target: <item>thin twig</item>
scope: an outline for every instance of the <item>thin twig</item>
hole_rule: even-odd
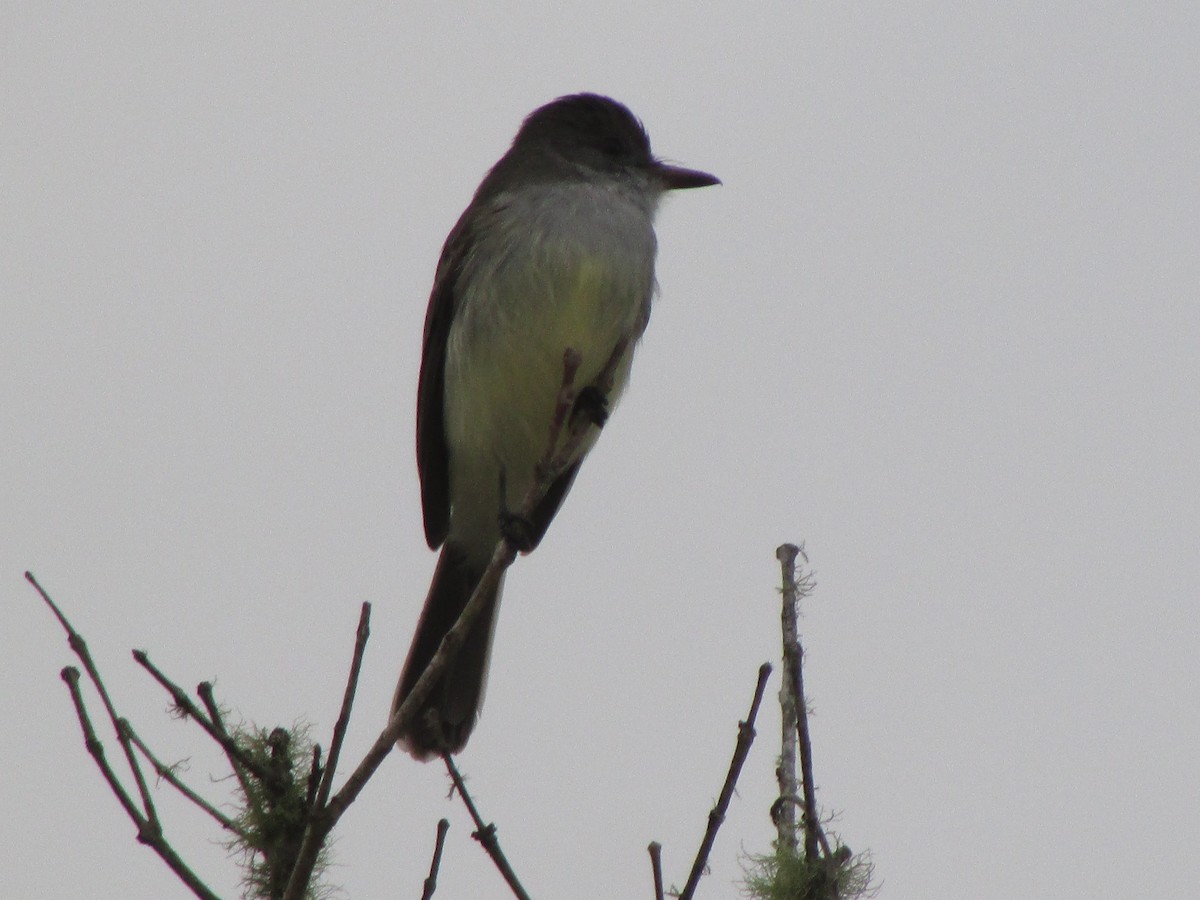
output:
[[[150,822],[142,813],[127,792],[107,760],[102,743],[97,736],[89,716],[79,683],[80,679],[80,671],[71,665],[61,670],[61,677],[68,687],[85,740],[85,747],[102,773],[109,786],[138,828],[138,840],[147,844],[151,843],[149,833],[152,829]]]
[[[651,860],[652,872],[655,895],[655,900],[664,900],[664,889],[661,854],[662,847],[660,843],[656,841],[652,841],[648,846],[648,852]]]
[[[314,744],[312,748],[312,755],[309,774],[306,786],[306,792],[305,807],[310,810],[314,807],[323,772],[321,761],[321,748],[319,744]]]
[[[804,805],[805,849],[806,860],[817,860],[822,849],[827,857],[831,852],[830,846],[821,826],[816,802],[811,743],[803,684],[802,665],[797,661],[788,673],[794,685],[794,689],[799,700],[797,708],[798,715],[797,726],[799,738]]]
[[[161,828],[151,795],[131,744],[124,736],[119,724],[120,719],[106,687],[92,658],[85,639],[75,628],[42,587],[31,572],[25,571],[25,578],[32,585],[52,611],[68,635],[68,645],[80,660],[90,680],[101,698],[137,786],[147,821],[157,828]]]
[[[233,739],[225,726],[221,710],[215,698],[211,682],[203,681],[197,685],[197,693],[208,712],[212,733],[217,737],[248,804],[254,795],[251,784],[251,774],[265,785],[278,786],[278,775],[265,767],[260,767],[251,762],[249,757]],[[241,761],[244,757],[249,765],[243,765]]]
[[[524,889],[500,848],[494,824],[484,822],[466,788],[462,778],[450,755],[446,753],[442,757],[456,789],[467,808],[476,828],[472,836],[481,843],[518,900],[531,900]]]
[[[437,886],[437,877],[441,861],[445,840],[450,824],[447,819],[443,818],[438,821],[435,846],[428,877],[424,880],[421,900],[430,900],[433,896]]]
[[[142,650],[133,650],[132,654],[135,661],[150,673],[153,678],[167,691],[177,709],[185,716],[194,719],[222,748],[226,754],[236,759],[239,765],[243,766],[256,777],[264,781],[269,781],[272,777],[270,772],[255,762],[229,735],[222,725],[213,722],[206,713],[199,708],[184,691],[151,662],[147,652]]]
[[[333,730],[329,751],[317,796],[316,804],[321,807],[325,805],[331,792],[333,779],[347,731],[366,645],[370,632],[369,625],[371,606],[370,602],[363,602],[358,625],[350,670],[345,689],[341,709]]]
[[[80,674],[73,666],[62,669],[62,678],[67,685],[85,738],[85,746],[111,789],[137,828],[137,840],[153,849],[197,897],[207,900],[219,900],[218,896],[209,889],[187,865],[165,839],[161,828],[141,813],[108,763],[102,744],[96,735],[85,706],[79,684]]]
[[[128,730],[129,737],[135,746],[150,763],[158,777],[166,781],[211,817],[223,828],[236,834],[241,840],[249,842],[251,837],[231,819],[192,790],[174,773],[174,768],[160,761],[133,729],[126,719],[121,721]]]
[[[739,723],[738,739],[723,788],[717,803],[710,812],[706,831],[687,882],[679,896],[680,900],[691,900],[706,867],[719,827],[723,822],[732,798],[741,769],[747,757],[755,736],[754,724],[769,675],[772,669],[770,663],[763,663],[760,667],[755,692],[747,718]]]

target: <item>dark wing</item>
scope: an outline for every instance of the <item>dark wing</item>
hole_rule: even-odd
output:
[[[416,431],[418,468],[420,481],[425,535],[431,549],[442,545],[448,531],[450,510],[448,450],[444,426],[444,389],[447,340],[457,304],[457,284],[470,244],[469,229],[465,226],[468,216],[465,212],[447,239],[440,258],[426,315],[418,389]]]
[[[578,473],[582,460],[577,460],[551,483],[530,516],[532,527],[532,548],[540,543]]]

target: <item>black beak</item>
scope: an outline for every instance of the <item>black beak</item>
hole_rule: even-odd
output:
[[[655,172],[666,190],[686,189],[717,185],[721,183],[717,177],[701,171],[674,166],[659,162],[655,166]]]

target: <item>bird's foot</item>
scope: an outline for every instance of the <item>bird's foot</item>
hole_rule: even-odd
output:
[[[605,424],[609,415],[608,398],[605,393],[595,386],[588,386],[581,389],[576,395],[571,414],[572,424],[582,420],[588,422],[601,429]]]
[[[499,515],[498,520],[501,533],[508,542],[521,553],[525,554],[533,550],[536,545],[534,524],[526,517],[503,509]]]
[[[510,511],[507,501],[507,482],[505,469],[501,467],[499,474],[499,500],[498,523],[501,534],[518,552],[529,553],[536,545],[534,524],[525,516]]]

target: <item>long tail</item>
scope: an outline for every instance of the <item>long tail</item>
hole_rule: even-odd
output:
[[[419,760],[427,760],[445,752],[456,753],[464,747],[476,721],[483,697],[500,591],[499,583],[468,633],[459,654],[433,688],[408,731],[401,735],[398,745]],[[393,714],[405,700],[435,654],[443,638],[457,620],[478,584],[487,565],[487,557],[481,563],[448,541],[442,549],[420,619],[397,687],[392,706]]]

